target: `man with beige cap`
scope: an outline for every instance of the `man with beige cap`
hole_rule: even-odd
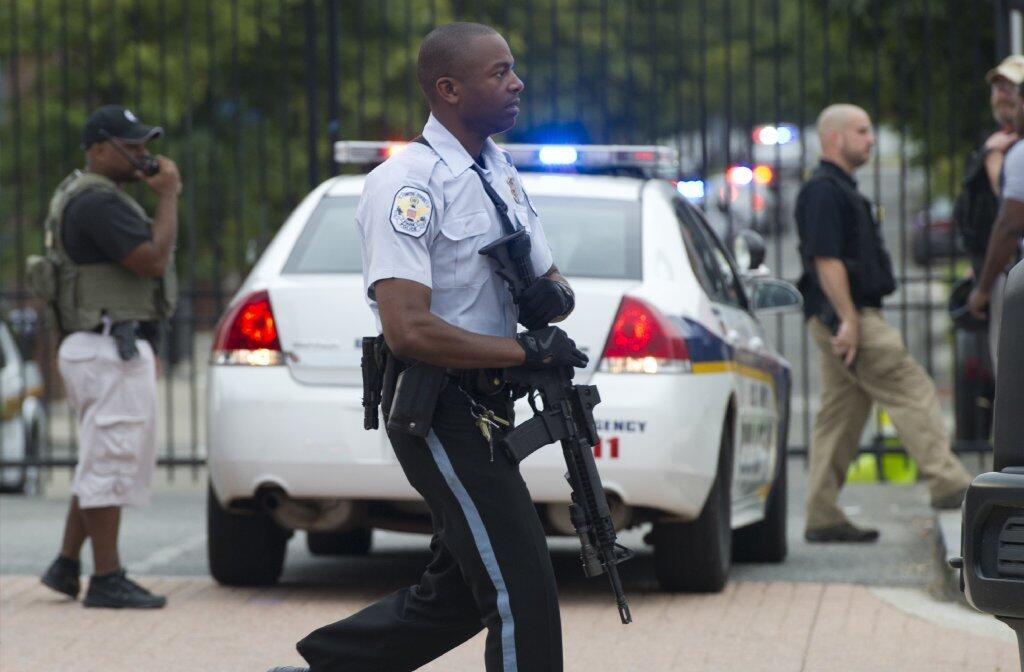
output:
[[[804,273],[800,283],[810,333],[819,349],[822,372],[821,406],[816,417],[811,444],[805,539],[811,542],[871,542],[878,538],[877,530],[859,527],[850,522],[836,502],[850,463],[858,453],[861,435],[874,402],[886,408],[907,451],[916,462],[930,490],[932,505],[937,508],[958,508],[971,478],[952,451],[932,379],[908,354],[899,332],[884,321],[881,311],[882,299],[896,289],[892,265],[870,202],[858,191],[853,172],[869,160],[875,139],[870,118],[862,108],[845,104],[828,106],[818,117],[817,128],[822,150],[820,165],[798,195],[796,211]]]
[[[987,79],[992,89],[991,99],[994,116],[1002,128],[990,136],[982,150],[993,194],[994,207],[986,214],[984,234],[974,247],[967,246],[971,253],[975,286],[968,300],[968,307],[975,317],[988,320],[989,347],[994,371],[996,367],[1004,288],[1008,268],[1019,256],[1019,240],[1024,229],[1024,144],[1018,144],[1024,125],[1020,86],[1024,81],[1024,55],[1011,55],[988,73]],[[970,243],[968,237],[964,235],[965,243]]]

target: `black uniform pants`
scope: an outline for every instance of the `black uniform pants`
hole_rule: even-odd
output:
[[[530,495],[518,469],[499,448],[493,455],[470,415],[468,399],[453,381],[442,392],[427,440],[400,433],[388,434],[404,473],[429,506],[433,518],[432,559],[418,585],[402,589],[347,618],[314,631],[296,646],[315,672],[400,672],[419,668],[487,628],[485,663],[487,672],[556,672],[562,670],[561,629],[556,587],[545,536]],[[478,399],[504,418],[511,418],[512,404],[507,396]]]

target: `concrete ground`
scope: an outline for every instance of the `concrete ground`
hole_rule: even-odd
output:
[[[940,625],[894,606],[867,586],[784,582],[733,582],[719,595],[674,595],[631,592],[635,623],[622,627],[606,595],[589,591],[564,590],[562,612],[566,670],[748,671],[885,670],[941,672],[1017,670],[1016,647],[1009,641],[961,628]],[[227,589],[202,578],[150,578],[148,585],[169,596],[169,606],[160,612],[112,612],[78,608],[40,586],[35,577],[5,577],[0,580],[0,618],[4,623],[4,646],[0,648],[0,668],[7,672],[142,670],[149,672],[192,670],[219,671],[262,671],[273,664],[301,664],[293,643],[312,629],[357,610],[380,595],[374,589],[356,585],[285,585],[270,589]],[[484,637],[480,635],[422,669],[435,672],[481,671]]]
[[[656,590],[651,553],[642,543],[643,529],[622,535],[623,542],[638,550],[638,556],[621,568],[635,623],[621,626],[605,581],[581,578],[573,539],[550,540],[561,597],[566,670],[795,670],[923,670],[1018,671],[1016,646],[1010,629],[957,603],[935,599],[938,578],[937,527],[923,487],[849,484],[841,501],[856,521],[880,525],[883,537],[877,545],[808,545],[802,541],[804,480],[801,460],[790,462],[790,554],[785,563],[736,565],[726,591],[716,595],[669,595]],[[364,558],[328,558],[309,555],[301,533],[292,538],[282,584],[268,589],[232,589],[215,585],[206,574],[203,511],[206,481],[201,471],[195,481],[186,470],[158,484],[151,507],[128,512],[121,541],[125,563],[139,582],[170,599],[166,610],[142,613],[85,609],[39,585],[37,575],[56,552],[67,495],[66,477],[57,474],[42,497],[0,497],[0,669],[4,672],[142,670],[258,671],[276,665],[301,663],[293,644],[310,630],[351,613],[383,595],[415,581],[427,559],[425,536],[376,532],[374,553]],[[437,672],[482,670],[482,635],[422,669]],[[84,572],[90,571],[86,548]]]

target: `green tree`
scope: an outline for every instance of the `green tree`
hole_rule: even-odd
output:
[[[824,104],[841,99],[859,103],[893,128],[905,129],[918,153],[912,158],[932,170],[934,192],[954,190],[957,164],[989,124],[983,75],[993,54],[992,5],[966,0],[528,0],[512,3],[502,0],[356,0],[336,3],[338,32],[338,111],[329,111],[328,0],[9,0],[0,11],[0,96],[0,278],[6,291],[17,285],[23,255],[41,248],[40,224],[52,189],[62,176],[82,162],[78,133],[89,111],[101,103],[124,102],[148,122],[163,124],[168,134],[153,148],[177,160],[186,181],[178,262],[191,286],[229,292],[313,181],[329,176],[330,133],[351,139],[410,138],[421,126],[427,111],[415,81],[414,62],[420,39],[435,25],[459,18],[492,24],[507,36],[526,84],[524,113],[509,139],[561,139],[625,143],[710,134],[712,168],[719,164],[727,126],[742,130],[774,119],[810,123]],[[699,153],[699,143],[684,148]]]

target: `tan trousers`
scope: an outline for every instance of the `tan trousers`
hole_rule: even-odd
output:
[[[830,333],[816,317],[809,321],[809,330],[820,351],[822,374],[821,407],[816,417],[810,450],[810,468],[807,507],[807,529],[817,529],[838,524],[848,520],[836,502],[849,466],[858,453],[860,439],[874,401],[887,411],[907,452],[916,462],[933,498],[952,493],[969,485],[971,477],[952,451],[933,382],[908,353],[897,330],[886,323],[878,309],[862,309],[860,313],[860,341],[857,359],[849,370],[831,350]]]

